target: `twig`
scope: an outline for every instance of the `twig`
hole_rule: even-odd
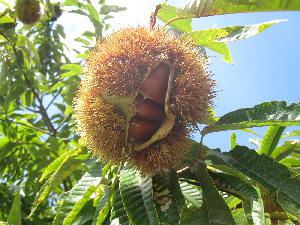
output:
[[[155,11],[152,13],[151,12],[150,21],[150,30],[153,30],[155,25],[156,25],[156,19],[159,9],[161,9],[161,4],[160,4],[156,5]]]
[[[70,114],[65,118],[64,119],[61,123],[60,123],[56,129],[57,130],[59,130],[65,122],[71,118],[73,116]]]
[[[175,20],[187,19],[190,17],[176,17],[174,18],[173,18],[166,23],[164,24],[163,28],[165,28],[173,22],[177,21]]]
[[[52,104],[55,100],[60,94],[62,91],[62,89],[58,91],[58,92],[53,98],[50,102],[45,109],[48,110],[48,109]]]

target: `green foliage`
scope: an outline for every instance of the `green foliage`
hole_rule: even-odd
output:
[[[300,113],[300,103],[294,103],[289,105],[284,101],[275,101],[269,102],[262,103],[251,108],[238,109],[238,110],[229,113],[221,117],[216,123],[211,125],[204,128],[202,132],[203,135],[213,132],[239,129],[255,127],[266,126],[271,126],[275,125],[280,126],[295,126],[300,125],[299,117]]]
[[[82,146],[76,133],[76,126],[73,117],[72,102],[81,77],[84,72],[83,62],[97,42],[110,27],[108,19],[125,8],[106,4],[104,0],[94,1],[65,0],[62,4],[42,1],[44,13],[40,21],[31,27],[24,26],[18,22],[11,2],[0,0],[0,5],[5,8],[0,14],[0,172],[0,224],[18,225],[23,224],[55,225],[146,224],[177,225],[246,225],[300,224],[300,139],[299,127],[294,130],[292,126],[300,126],[300,102],[288,105],[285,101],[264,102],[251,108],[242,108],[217,118],[211,108],[211,115],[205,122],[206,126],[202,131],[203,136],[214,132],[232,130],[242,130],[253,136],[258,134],[248,128],[268,126],[264,135],[259,139],[257,149],[253,150],[238,145],[238,133],[232,133],[230,141],[231,151],[227,152],[208,148],[203,137],[200,143],[193,141],[193,145],[186,159],[170,171],[150,177],[146,177],[126,163],[119,165],[106,164],[92,158],[91,154]],[[276,20],[254,25],[242,25],[202,30],[192,30],[193,19],[208,16],[248,12],[300,10],[300,0],[259,0],[255,1],[239,0],[234,1],[220,0],[211,1],[203,0],[192,0],[179,7],[173,6],[163,3],[158,11],[158,18],[176,30],[178,35],[190,38],[206,53],[204,47],[223,55],[225,61],[233,63],[227,43],[256,36],[268,28],[283,20]],[[70,13],[82,16],[90,21],[94,30],[87,30],[74,39],[81,47],[73,50],[65,40],[64,27],[56,21]]]

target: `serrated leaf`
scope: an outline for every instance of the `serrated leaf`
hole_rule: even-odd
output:
[[[183,195],[188,203],[189,203],[188,206],[191,205],[191,206],[196,208],[200,208],[203,202],[202,195],[202,191],[200,187],[196,186],[186,182],[178,182],[180,183],[180,187]]]
[[[284,165],[288,167],[288,168],[299,167],[300,167],[300,157],[299,159],[297,158],[285,158],[279,161],[279,162]]]
[[[248,223],[246,224],[253,225],[264,225],[264,207],[260,192],[258,188],[252,186],[240,179],[230,175],[219,172],[214,172],[210,171],[210,175],[213,179],[215,184],[219,190],[227,192],[232,194],[238,197],[243,200],[244,213],[247,218]],[[228,204],[228,202],[226,198],[226,202],[231,209],[233,207]]]
[[[285,127],[274,125],[276,126],[270,126],[267,130],[262,139],[259,152],[266,155],[270,156],[273,152],[276,147],[277,146],[282,134],[285,129]]]
[[[68,177],[80,166],[83,161],[82,159],[68,158],[64,159],[57,169],[49,178],[36,195],[35,200],[34,200],[30,214],[28,217],[32,216],[35,211],[39,205],[43,202],[51,191],[64,180]]]
[[[253,150],[248,149],[247,147],[237,146],[235,149],[227,153],[221,153],[217,151],[213,150],[210,151],[207,157],[209,160],[210,156],[217,157],[220,159],[219,163],[222,164],[223,163],[230,167],[243,173],[249,177],[265,187],[272,192],[277,192],[283,194],[292,203],[297,206],[300,201],[300,181],[298,177],[293,177],[292,173],[285,167],[273,159],[265,155],[259,155]],[[292,214],[295,212],[291,211],[289,212]]]
[[[94,6],[89,2],[87,5],[87,8],[89,12],[89,16],[90,16],[96,21],[100,23],[101,23],[99,18],[99,14]]]
[[[56,159],[51,163],[50,163],[44,171],[41,177],[40,178],[39,182],[41,182],[49,175],[57,170],[63,161],[67,159],[68,158],[72,157],[72,155],[76,154],[77,150],[78,149],[74,149],[66,152]]]
[[[115,191],[114,195],[114,199],[113,204],[111,211],[111,216],[110,220],[112,225],[129,225],[129,219],[126,213],[119,189],[118,187]]]
[[[230,210],[225,201],[219,193],[213,182],[213,181],[207,172],[206,165],[200,163],[193,165],[193,171],[197,179],[200,183],[201,185],[203,198],[205,202],[208,218],[208,225],[235,225],[235,223]]]
[[[238,13],[261,12],[282,11],[296,11],[300,10],[300,0],[275,0],[270,2],[269,0],[259,0],[255,1],[249,0],[223,1],[225,0],[187,0],[183,6],[178,9],[178,14],[187,17],[192,18],[196,18],[217,15],[229,14]]]
[[[257,198],[254,198],[244,199],[243,204],[243,206],[247,221],[249,225],[265,225],[264,206],[263,201],[261,197],[260,190],[259,188],[255,188],[257,194]]]
[[[249,225],[251,224],[247,223],[247,221],[244,210],[240,208],[239,209],[235,209],[231,211],[232,213],[232,215],[236,224],[237,225]],[[262,223],[261,225],[263,225]]]
[[[270,126],[274,125],[283,126],[287,126],[300,125],[300,103],[295,103],[288,105],[286,101],[273,101],[271,102],[265,102],[255,106],[252,108],[247,108],[239,109],[235,111],[229,113],[223,116],[214,124],[206,127],[202,130],[202,134],[205,135],[209,133],[214,132],[229,130],[233,130],[247,128],[265,126]]]
[[[152,181],[151,177],[144,177],[140,175],[138,171],[132,168],[126,167],[121,171],[120,176],[120,182],[119,187],[124,206],[131,223],[134,225],[150,224],[152,225],[159,224],[158,216],[157,215],[153,201]]]
[[[287,138],[296,137],[300,137],[300,130],[296,130],[288,132],[287,132],[282,135],[282,138]]]
[[[291,201],[289,197],[287,197],[284,193],[280,192],[278,192],[277,195],[277,200],[280,206],[286,211],[297,217],[299,220],[300,218],[300,202],[295,201]]]
[[[90,198],[90,197],[94,192],[101,179],[102,175],[101,167],[95,163],[91,169],[82,176],[82,177],[75,185],[70,191],[68,195],[60,206],[53,222],[53,225],[71,225],[74,220],[79,212],[85,204]]]
[[[13,225],[21,225],[21,204],[20,195],[20,191],[19,189],[16,193],[12,206],[9,212],[8,219],[8,224]]]
[[[173,19],[177,17],[177,8],[166,3],[162,3],[164,4],[161,4],[161,7],[158,12],[157,17],[164,22],[168,22]],[[179,31],[186,32],[191,32],[192,30],[192,20],[190,19],[179,19],[181,20],[177,20],[169,24],[172,27]]]
[[[166,224],[170,224],[174,225],[179,224],[180,216],[180,212],[184,205],[184,198],[181,192],[180,187],[178,180],[177,174],[173,171],[161,175],[157,175],[153,177],[153,185],[154,199],[156,208],[160,223],[163,225]]]
[[[257,35],[268,28],[272,26],[281,22],[285,21],[287,20],[272,20],[274,21],[270,21],[258,24],[251,25],[237,26],[232,26],[220,28],[214,28],[203,30],[199,30],[195,31],[185,34],[185,35],[190,37],[194,40],[197,45],[202,45],[211,44],[217,42],[228,42],[235,41],[243,39],[247,39],[256,35]]]
[[[233,59],[232,59],[230,51],[228,45],[226,43],[218,42],[214,42],[216,43],[212,43],[203,45],[204,46],[207,48],[220,54],[223,55],[223,59],[224,61],[229,63],[231,64],[233,63]]]
[[[223,55],[226,62],[232,63],[232,59],[231,56],[230,51],[226,43],[228,42],[235,41],[252,37],[260,33],[266,29],[280,22],[285,20],[275,20],[273,21],[269,21],[264,23],[252,25],[238,26],[234,26],[219,28],[215,28],[204,30],[199,30],[187,33],[183,36],[191,37],[194,41],[196,45],[200,45],[208,48],[211,50]]]
[[[272,152],[271,157],[279,161],[283,159],[288,157],[294,152],[300,151],[300,141],[285,141],[283,145],[276,147],[276,149]]]
[[[114,191],[109,188],[106,188],[104,196],[102,196],[102,197],[98,203],[98,204],[95,211],[93,218],[92,225],[102,225],[106,218],[109,212],[111,206],[110,202],[111,194],[112,191]]]
[[[205,203],[203,203],[201,207],[202,208],[198,208],[192,207],[191,208],[185,207],[183,208],[180,217],[180,224],[183,225],[209,225],[208,218],[208,216]]]

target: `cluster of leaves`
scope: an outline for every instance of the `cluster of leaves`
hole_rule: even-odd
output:
[[[72,63],[65,53],[69,50],[63,42],[65,36],[62,25],[57,24],[50,9],[40,23],[33,27],[18,27],[13,10],[6,4],[8,8],[0,15],[0,41],[1,55],[0,118],[2,122],[0,126],[0,195],[1,202],[0,220],[16,225],[23,224],[45,224],[64,225],[137,224],[236,225],[300,224],[300,151],[299,130],[285,132],[290,126],[300,126],[300,102],[289,105],[283,101],[265,102],[251,108],[243,108],[227,114],[219,118],[208,118],[206,127],[202,131],[203,137],[213,132],[232,130],[241,130],[253,135],[253,127],[268,126],[267,131],[257,143],[257,149],[253,150],[238,145],[234,133],[231,139],[231,151],[225,152],[208,148],[202,143],[194,143],[188,158],[175,170],[151,177],[143,176],[128,164],[120,165],[104,164],[94,159],[80,144],[75,132],[71,103],[81,74],[81,62],[109,26],[106,21],[112,13],[124,9],[116,6],[108,6],[102,0],[95,6],[89,1],[82,3],[76,0],[66,0],[62,6],[70,13],[75,13],[88,18],[94,26],[95,31],[86,31],[75,40],[83,44],[84,49],[75,51],[80,61]],[[247,1],[243,0],[229,1],[225,0],[209,1],[196,0],[178,8],[165,3],[161,5],[157,15],[160,19],[183,35],[191,37],[197,45],[221,53],[227,62],[232,62],[227,42],[252,37],[280,21],[278,20],[255,25],[229,27],[192,31],[192,18],[233,13],[284,10],[300,10],[300,0],[278,0],[271,3],[267,0]],[[51,3],[47,0],[45,4],[51,9]],[[292,142],[288,138],[296,138]],[[35,181],[40,176],[40,182]]]
[[[88,158],[88,154],[75,157],[75,153],[84,152],[79,145],[77,136],[75,132],[75,124],[72,118],[72,100],[75,94],[80,80],[81,70],[81,64],[90,50],[102,36],[102,32],[109,28],[107,21],[111,17],[111,12],[116,12],[124,9],[119,7],[107,5],[104,0],[94,5],[89,1],[82,3],[78,1],[65,1],[63,5],[46,0],[42,2],[44,10],[42,18],[35,26],[23,26],[21,22],[17,21],[15,11],[11,1],[0,0],[0,5],[3,10],[0,14],[0,114],[0,219],[14,225],[23,224],[49,224],[54,220],[56,203],[61,199],[60,194],[70,190],[87,169],[82,163]],[[59,22],[61,14],[76,13],[80,16],[85,17],[94,25],[95,30],[86,31],[75,40],[84,45],[81,52],[73,52],[66,43],[64,28]],[[44,194],[48,201],[43,201],[40,206],[32,216],[28,217],[30,213],[35,197],[39,191],[43,190],[44,186],[38,181],[49,164],[59,157],[68,154],[72,155],[72,161],[64,158],[69,164],[64,166],[61,171],[55,174],[60,178],[52,179],[51,189],[47,188]],[[70,55],[77,56],[70,59]]]

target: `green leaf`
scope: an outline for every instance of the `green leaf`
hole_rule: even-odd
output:
[[[170,224],[174,225],[179,224],[180,216],[180,212],[184,205],[184,198],[181,192],[179,183],[177,175],[175,171],[171,171],[162,175],[157,175],[153,177],[153,189],[155,205],[159,218],[160,224]]]
[[[230,210],[222,197],[219,193],[213,182],[213,181],[207,172],[206,165],[199,163],[193,166],[193,171],[198,181],[200,182],[202,190],[203,198],[205,202],[207,212],[208,216],[208,225],[235,225],[235,223]]]
[[[21,205],[20,194],[20,190],[18,190],[15,197],[11,208],[9,212],[8,219],[8,221],[7,221],[9,225],[21,225]]]
[[[211,0],[190,0],[182,7],[178,9],[178,15],[179,15],[191,18],[195,18],[208,16],[228,14],[238,13],[259,12],[285,11],[300,11],[300,0],[275,0],[271,1],[267,0],[258,0],[254,1],[250,0],[237,0],[233,1],[219,0],[209,1]]]
[[[230,51],[228,45],[225,43],[220,42],[217,42],[213,43],[203,45],[203,46],[222,55],[223,55],[223,60],[231,64],[233,63],[233,59],[232,59]]]
[[[100,14],[101,13],[102,15],[106,15],[112,12],[117,12],[121,11],[126,10],[126,7],[122,7],[114,5],[103,5],[101,8]]]
[[[280,192],[278,192],[277,195],[277,200],[280,206],[286,211],[297,217],[299,220],[300,218],[300,202],[292,201],[291,201],[289,197],[287,197],[284,193]]]
[[[202,195],[202,191],[200,187],[196,186],[186,182],[180,182],[180,187],[183,195],[187,202],[189,203],[188,206],[191,205],[191,206],[196,208],[200,208],[203,202]]]
[[[236,133],[232,133],[230,139],[230,148],[233,149],[235,149],[233,148],[237,145],[236,142]]]
[[[233,130],[247,128],[265,126],[270,126],[274,125],[281,126],[287,126],[300,125],[300,103],[295,103],[287,105],[286,101],[273,101],[271,102],[265,102],[255,106],[252,108],[247,108],[239,109],[235,111],[229,113],[223,116],[214,124],[206,127],[202,130],[202,134],[205,135],[209,133],[214,132],[229,130]]]
[[[114,199],[113,204],[111,211],[111,219],[110,217],[111,224],[115,225],[119,224],[120,225],[129,225],[129,219],[126,213],[119,189],[118,187],[115,191],[114,195]]]
[[[96,21],[100,23],[101,23],[99,16],[99,14],[93,5],[89,2],[87,5],[87,8],[89,12],[89,15]]]
[[[65,64],[61,66],[60,69],[63,70],[73,71],[79,73],[83,72],[82,71],[82,66],[78,64]]]
[[[296,137],[300,137],[300,130],[296,130],[288,132],[287,132],[283,134],[282,138],[287,138]]]
[[[213,179],[215,184],[219,190],[227,192],[232,194],[238,197],[243,200],[244,213],[243,213],[248,222],[249,225],[264,225],[264,207],[263,203],[259,189],[252,186],[240,179],[230,175],[218,172],[210,173],[210,175]],[[232,207],[228,203],[226,198],[226,202],[231,209]]]
[[[203,203],[201,207],[202,208],[198,208],[192,207],[190,208],[184,207],[180,215],[180,224],[183,225],[210,225],[208,221],[208,216],[205,203]]]
[[[79,0],[65,0],[63,4],[65,6],[79,6]]]
[[[83,160],[84,159],[69,158],[65,158],[58,167],[57,169],[50,177],[42,187],[36,195],[29,217],[33,215],[33,214],[37,208],[46,198],[51,191],[64,180],[68,177],[82,164]]]
[[[110,202],[111,194],[112,191],[114,191],[109,188],[106,188],[104,196],[102,196],[102,197],[98,203],[98,204],[95,211],[93,218],[92,225],[102,225],[106,218],[109,212],[111,206]]]
[[[248,225],[252,225],[249,223],[247,223],[247,221],[245,213],[243,209],[239,208],[237,209],[235,209],[231,211],[232,213],[232,215],[236,224],[239,225],[243,225],[247,224]],[[263,225],[263,224],[264,223],[260,224]]]
[[[150,225],[159,224],[158,218],[153,201],[152,181],[151,177],[144,177],[139,174],[137,170],[127,167],[122,170],[120,174],[120,182],[119,186],[121,195],[123,200],[123,203],[130,221],[133,225],[152,224]]]
[[[101,167],[95,163],[88,173],[87,171],[72,189],[59,208],[54,220],[53,225],[61,225],[59,224],[67,225],[71,225],[74,220],[84,205],[90,200],[90,196],[95,192],[95,190],[101,179],[102,174]]]
[[[31,90],[28,90],[21,94],[21,99],[22,105],[23,107],[32,105],[33,100],[34,96]]]
[[[4,15],[0,17],[0,24],[10,23],[14,23],[15,22],[14,19],[6,15]]]
[[[298,205],[300,201],[300,182],[299,177],[293,177],[292,173],[285,167],[273,159],[265,155],[259,155],[253,150],[248,149],[247,147],[237,146],[235,149],[227,153],[221,153],[212,149],[207,156],[208,160],[211,156],[220,158],[219,164],[223,163],[243,173],[258,183],[266,188],[271,192],[277,192],[284,195],[293,205]],[[295,213],[292,211],[288,211],[292,214]]]
[[[39,182],[41,182],[48,176],[57,170],[58,167],[67,159],[71,158],[73,156],[77,155],[77,149],[73,149],[73,150],[68,151],[63,154],[59,157],[55,159],[52,163],[50,163],[44,171],[41,177],[40,178]]]
[[[279,162],[284,165],[290,168],[296,167],[300,167],[300,159],[298,158],[285,158],[279,161]]]
[[[4,4],[5,6],[10,7],[9,3],[8,3],[4,0],[0,0],[0,3]]]
[[[265,225],[264,206],[263,201],[261,197],[260,190],[259,188],[255,188],[257,194],[257,198],[253,198],[245,199],[243,201],[243,206],[247,221],[249,225]]]
[[[289,156],[294,152],[300,152],[300,141],[285,141],[283,145],[279,146],[275,149],[271,155],[271,157],[279,161]]]
[[[236,206],[239,205],[242,201],[242,200],[232,195],[227,198],[225,200],[226,203],[231,210],[238,207]]]
[[[185,34],[185,35],[190,37],[194,40],[197,45],[204,45],[221,42],[228,42],[235,41],[243,39],[247,39],[256,35],[260,33],[266,29],[276,24],[287,20],[273,20],[275,21],[270,21],[259,24],[252,25],[236,26],[232,26],[220,28],[215,28],[204,30],[199,30],[195,31]]]
[[[219,28],[215,28],[204,30],[199,30],[191,32],[184,34],[184,36],[191,37],[194,41],[196,45],[200,45],[210,49],[218,53],[223,55],[226,62],[232,63],[232,60],[229,49],[226,43],[229,42],[238,40],[245,39],[252,37],[260,33],[271,26],[285,20],[275,20],[273,21],[269,21],[264,23],[252,25],[238,26],[234,26]]]
[[[276,147],[277,146],[282,134],[286,127],[276,126],[270,126],[267,130],[261,142],[260,148],[259,152],[266,155],[270,156],[273,152]]]
[[[176,7],[168,5],[167,3],[163,3],[162,5],[161,3],[161,7],[159,10],[157,15],[159,19],[165,22],[167,22],[177,17],[177,11]],[[186,32],[191,32],[192,30],[192,20],[190,19],[179,19],[181,20],[177,20],[169,24],[172,27],[179,31]]]

